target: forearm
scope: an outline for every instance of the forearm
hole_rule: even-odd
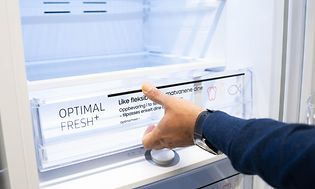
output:
[[[283,188],[288,188],[288,183],[291,186],[304,183],[304,185],[311,182],[310,177],[314,177],[315,173],[315,164],[313,160],[315,157],[315,128],[307,126],[295,124],[287,124],[268,119],[259,119],[245,120],[236,118],[228,115],[222,112],[214,112],[204,121],[204,135],[211,144],[226,154],[230,159],[235,169],[246,174],[258,174],[269,183],[276,187]]]

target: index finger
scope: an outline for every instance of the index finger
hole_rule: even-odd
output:
[[[148,83],[144,83],[141,88],[142,88],[142,92],[151,100],[163,106],[165,106],[165,104],[169,96],[162,92],[152,85]]]

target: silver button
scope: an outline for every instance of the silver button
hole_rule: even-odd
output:
[[[152,160],[156,163],[160,165],[164,165],[169,164],[172,162],[175,157],[175,154],[173,150],[168,149],[164,148],[165,149],[157,150],[151,150],[151,154]]]

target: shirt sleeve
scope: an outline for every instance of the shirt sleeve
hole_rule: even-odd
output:
[[[257,174],[273,187],[282,188],[315,188],[315,182],[313,181],[315,177],[315,127],[301,124],[288,124],[269,119],[252,119],[248,120],[240,119],[219,111],[215,111],[207,116],[203,123],[203,133],[204,137],[216,148],[226,154],[231,161],[234,168],[240,172],[246,174]]]

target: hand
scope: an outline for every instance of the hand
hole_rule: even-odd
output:
[[[142,89],[143,93],[151,100],[163,106],[165,110],[165,113],[163,117],[160,121],[157,126],[152,125],[148,127],[144,134],[143,141],[144,148],[149,149],[158,149],[167,148],[171,149],[177,147],[181,147],[188,146],[193,144],[193,138],[195,123],[198,116],[203,110],[202,108],[196,105],[189,101],[172,96],[167,95],[163,93],[159,90],[153,86],[149,84],[143,84]]]

